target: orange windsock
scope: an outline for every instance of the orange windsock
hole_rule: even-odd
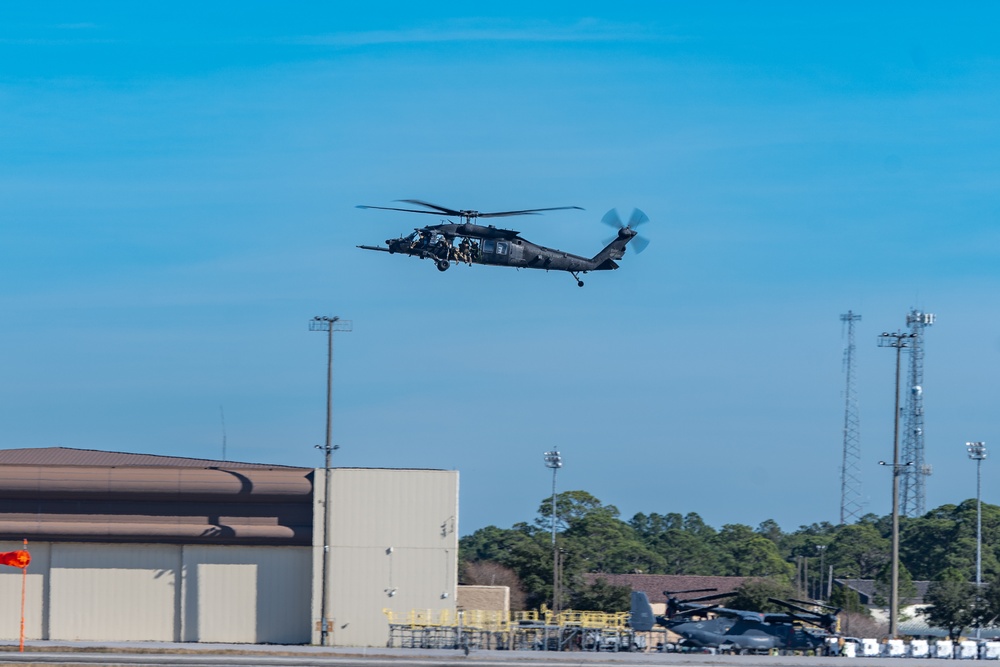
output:
[[[31,560],[29,551],[24,550],[17,550],[19,551],[6,552],[0,553],[0,565],[6,565],[21,568],[26,568]]]

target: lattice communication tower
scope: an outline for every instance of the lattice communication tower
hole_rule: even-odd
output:
[[[910,351],[909,377],[909,390],[904,415],[904,426],[901,453],[901,462],[914,464],[902,468],[900,482],[900,512],[903,517],[920,517],[926,512],[926,479],[931,473],[931,467],[925,462],[923,388],[924,330],[935,322],[935,315],[911,309],[906,318],[907,325],[915,336]]]
[[[845,411],[843,433],[843,456],[841,470],[841,492],[840,525],[860,519],[863,509],[860,458],[860,429],[859,410],[856,386],[855,361],[855,344],[854,323],[861,320],[861,315],[849,311],[839,317],[846,326],[847,343],[844,353],[844,368],[846,376],[845,403]]]

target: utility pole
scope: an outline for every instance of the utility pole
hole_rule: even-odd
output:
[[[889,636],[894,639],[897,635],[898,611],[899,604],[898,595],[899,573],[899,478],[901,466],[899,462],[899,432],[900,410],[899,406],[900,366],[901,350],[911,345],[916,334],[898,332],[894,333],[883,332],[878,339],[878,346],[896,349],[894,424],[892,473],[892,544]],[[880,465],[888,465],[883,461],[879,461]],[[912,465],[911,461],[904,465]]]
[[[863,508],[860,463],[860,423],[854,364],[855,340],[854,323],[861,320],[861,315],[849,311],[839,317],[846,324],[847,336],[847,344],[844,354],[844,366],[846,374],[845,403],[845,411],[843,431],[843,448],[841,474],[841,490],[840,525],[861,517]]]
[[[330,624],[328,620],[329,566],[330,541],[329,537],[330,517],[331,473],[332,452],[340,446],[332,444],[332,381],[333,335],[335,331],[352,332],[352,322],[336,316],[315,316],[309,323],[309,330],[327,332],[328,336],[327,354],[326,399],[326,425],[325,444],[314,448],[324,449],[324,493],[322,570],[320,623],[321,645],[329,645]]]
[[[979,615],[981,608],[982,562],[982,522],[981,499],[981,463],[987,456],[987,450],[984,442],[967,442],[967,447],[969,458],[977,462],[977,535],[976,568],[976,608],[977,612],[976,623],[976,636],[977,640],[981,638],[981,619]]]
[[[561,590],[560,583],[560,555],[557,548],[556,537],[556,523],[557,519],[556,504],[556,476],[558,469],[562,467],[562,459],[558,450],[545,452],[544,457],[546,466],[552,470],[551,523],[551,543],[553,551],[553,614],[559,614]]]

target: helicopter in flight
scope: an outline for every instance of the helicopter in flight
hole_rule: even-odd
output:
[[[399,200],[422,209],[360,205],[356,208],[387,210],[458,218],[460,222],[443,221],[439,224],[417,228],[409,235],[385,241],[386,246],[358,245],[361,249],[406,255],[431,260],[441,272],[446,271],[454,263],[475,264],[569,272],[580,286],[585,285],[579,275],[592,271],[615,270],[624,255],[626,247],[631,241],[637,253],[645,249],[650,241],[638,235],[636,228],[649,221],[641,210],[635,209],[626,224],[622,222],[616,210],[612,209],[602,218],[602,222],[617,229],[616,235],[607,241],[605,247],[593,257],[589,258],[542,246],[523,239],[517,231],[479,224],[479,220],[524,215],[533,215],[548,211],[567,210],[584,210],[576,206],[542,208],[495,212],[482,212],[474,210],[457,210],[415,199]]]
[[[788,611],[784,613],[767,613],[727,608],[717,604],[707,605],[699,603],[734,596],[733,592],[679,600],[676,595],[708,591],[715,589],[699,589],[672,593],[665,590],[667,598],[666,616],[655,616],[646,593],[639,591],[632,592],[630,623],[632,629],[639,632],[649,631],[657,624],[682,637],[680,645],[685,647],[721,649],[743,653],[769,651],[773,649],[798,651],[822,649],[831,633],[836,631],[838,609],[821,605],[833,610],[832,613],[817,613],[799,605],[816,603],[793,600],[801,604],[769,598],[769,602],[785,607]],[[804,626],[816,626],[815,631]]]

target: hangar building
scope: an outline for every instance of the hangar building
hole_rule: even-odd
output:
[[[400,614],[416,609],[454,612],[457,582],[458,472],[439,470],[334,468],[330,472],[329,530],[324,532],[324,469],[320,469],[59,448],[0,450],[0,552],[20,549],[25,538],[32,558],[26,575],[25,632],[26,639],[81,641],[136,641],[319,644],[323,586],[327,587],[328,644],[342,646],[384,646],[389,636],[385,608]],[[17,639],[20,628],[21,570],[2,566],[0,576],[0,620],[0,638]],[[327,576],[323,578],[323,546],[329,546]]]

